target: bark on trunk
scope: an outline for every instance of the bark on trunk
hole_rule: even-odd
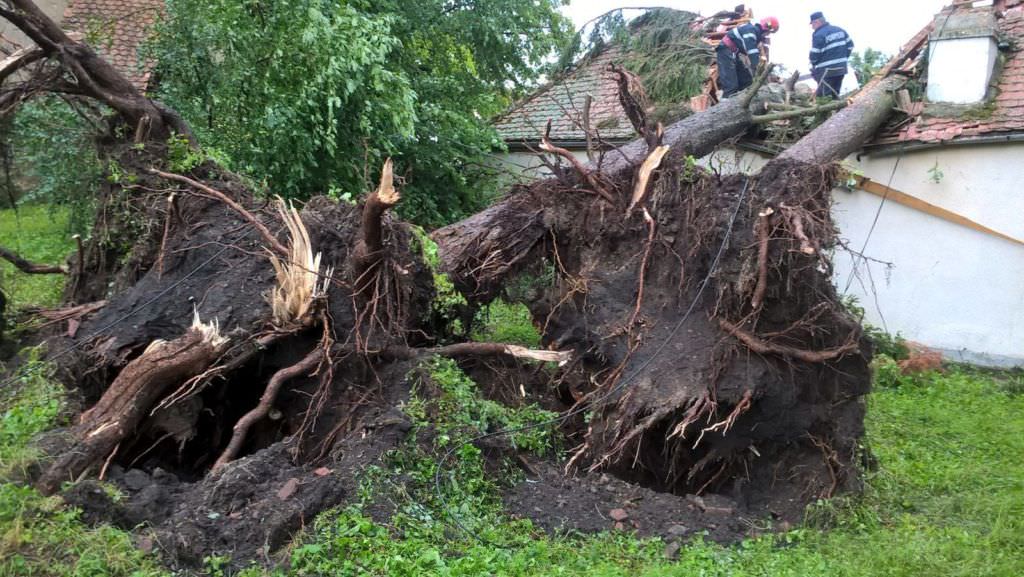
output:
[[[161,397],[173,386],[205,370],[221,352],[219,341],[209,339],[202,330],[193,328],[180,338],[170,342],[156,341],[138,358],[127,365],[114,381],[98,403],[80,416],[79,424],[72,429],[73,446],[55,460],[37,482],[37,487],[47,495],[58,491],[62,482],[75,480],[84,472],[111,454],[122,440],[131,435]]]
[[[905,84],[906,79],[900,76],[891,76],[855,96],[853,103],[834,115],[810,133],[779,155],[780,160],[794,160],[816,164],[824,164],[841,159],[860,148],[877,130],[891,113],[895,102],[893,93]]]

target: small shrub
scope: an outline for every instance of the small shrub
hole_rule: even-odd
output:
[[[187,137],[180,135],[174,134],[167,140],[167,160],[169,169],[174,172],[183,173],[188,173],[204,161],[205,157],[202,151],[198,150],[192,146]]]

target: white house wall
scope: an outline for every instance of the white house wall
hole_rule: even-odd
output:
[[[849,284],[849,293],[855,295],[866,310],[870,322],[947,353],[954,358],[994,366],[1024,365],[1024,246],[932,216],[887,200],[879,214],[882,198],[859,190],[834,192],[834,218],[851,247],[860,250],[869,234],[876,213],[880,216],[866,247],[866,255],[893,264],[890,271],[882,264],[857,262],[848,254],[836,254],[836,281],[841,291]],[[958,214],[1014,238],[1024,240],[1024,162],[1024,144],[977,145],[916,151],[897,156],[865,157],[858,163],[850,159],[869,178],[886,185],[893,174],[891,187]]]
[[[1024,246],[889,201],[878,211],[883,198],[861,190],[834,189],[833,217],[848,246],[859,252],[870,235],[864,254],[893,266],[854,258],[851,253],[838,248],[834,257],[836,285],[840,293],[853,296],[865,310],[867,322],[944,352],[949,358],[991,366],[1024,366]],[[887,156],[848,157],[845,164],[877,182],[963,216],[1016,239],[1024,240],[1024,142],[937,148]],[[723,172],[755,173],[769,160],[762,155],[724,148],[701,160],[702,164]],[[871,231],[877,213],[878,222]]]
[[[540,161],[538,155],[523,151],[518,151],[494,156],[495,168],[502,173],[502,177],[508,181],[525,180],[527,181],[548,176],[550,172]],[[571,151],[575,157],[585,163],[588,161],[586,151]]]
[[[859,190],[835,189],[833,216],[847,245],[859,252],[871,234],[864,252],[873,259],[893,264],[859,260],[840,248],[835,255],[835,279],[839,292],[854,296],[866,312],[867,322],[944,352],[950,358],[992,366],[1024,366],[1024,246],[980,232],[887,200],[879,213],[882,197]],[[961,215],[1011,237],[1024,239],[1024,143],[939,148],[907,152],[901,155],[850,157],[845,163],[875,181]],[[700,164],[722,173],[756,172],[768,161],[763,155],[724,148],[700,160]],[[511,155],[506,166],[535,167],[539,164],[526,153]],[[877,213],[878,222],[871,231]]]

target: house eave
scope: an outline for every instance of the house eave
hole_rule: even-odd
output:
[[[1016,143],[1024,142],[1024,132],[1016,131],[1012,132],[964,137],[958,137],[950,140],[927,142],[918,141],[890,142],[865,145],[859,155],[887,156],[930,149],[989,144]]]

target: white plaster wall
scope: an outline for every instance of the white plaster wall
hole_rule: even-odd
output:
[[[837,287],[859,298],[871,323],[967,361],[996,366],[1024,365],[1024,246],[911,209],[887,199],[879,214],[882,198],[859,190],[834,192],[833,215],[843,236],[856,251],[863,247],[877,213],[878,219],[864,252],[872,258],[893,263],[891,269],[882,264],[860,260],[847,253],[839,252],[835,257]],[[918,151],[899,156],[865,157],[860,161],[847,159],[871,179],[886,185],[893,174],[891,187],[962,215],[999,232],[1024,241],[1024,195],[1021,190],[1024,179],[1024,143],[994,145],[976,145]]]
[[[550,172],[540,161],[538,155],[523,150],[494,156],[495,167],[506,181],[527,181],[548,176]],[[585,151],[571,151],[575,157],[584,163],[589,162]]]
[[[977,38],[947,39],[930,42],[929,51],[928,81],[926,93],[929,101],[936,102],[961,103],[976,103],[984,100],[992,74],[998,51],[995,40],[990,37],[975,37]]]

